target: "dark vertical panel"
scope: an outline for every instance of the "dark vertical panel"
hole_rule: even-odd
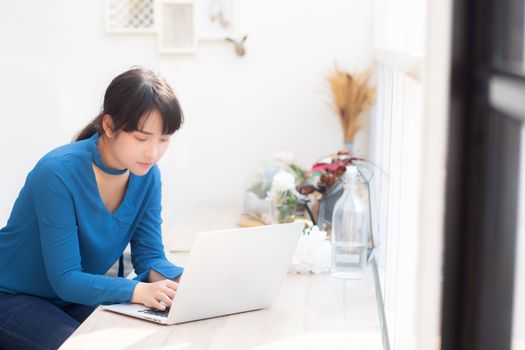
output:
[[[467,276],[466,267],[469,259],[464,253],[467,242],[466,223],[464,219],[467,215],[468,203],[468,185],[476,187],[475,181],[479,181],[479,177],[474,177],[472,182],[467,181],[471,167],[466,162],[474,160],[474,156],[468,153],[468,146],[471,142],[472,120],[464,117],[471,114],[472,105],[465,102],[473,99],[474,84],[473,77],[474,57],[474,43],[471,39],[473,16],[471,10],[471,1],[465,0],[454,1],[453,12],[453,36],[452,40],[450,116],[449,121],[449,136],[445,210],[445,236],[444,277],[442,327],[442,349],[458,349],[462,342],[462,337],[466,330],[461,327],[465,323],[466,295],[463,285]]]
[[[523,1],[509,0],[498,2],[494,0],[455,0],[453,11],[453,46],[446,196],[445,223],[445,246],[442,327],[442,350],[501,350],[510,349],[515,237],[516,233],[517,191],[519,167],[520,122],[493,111],[488,98],[488,81],[498,68],[515,71],[513,64],[504,59],[493,59],[498,51],[501,57],[517,57],[524,46],[510,47],[523,40],[523,32],[519,33],[519,39],[506,40],[495,28],[496,24],[523,28]],[[504,62],[499,67],[493,62]]]
[[[479,324],[477,329],[479,340],[478,349],[482,350],[497,349],[510,349],[512,332],[512,306],[514,285],[515,245],[517,226],[517,217],[519,170],[519,153],[521,129],[520,123],[495,112],[490,114],[488,136],[488,153],[485,159],[485,166],[487,175],[485,184],[486,195],[484,199],[485,216],[479,220],[484,224],[480,236],[481,243],[480,247],[479,276],[479,298],[477,304]]]

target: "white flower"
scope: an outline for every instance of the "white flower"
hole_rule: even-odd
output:
[[[305,198],[305,196],[299,193],[295,188],[295,179],[293,175],[281,169],[273,178],[271,190],[267,192],[267,196],[266,199],[278,205],[283,204],[290,196],[295,197],[296,200],[300,200]]]
[[[288,272],[295,273],[322,273],[330,271],[331,263],[331,244],[326,238],[326,232],[320,230],[316,225],[310,228],[309,233],[302,235],[299,242],[288,270]]]
[[[274,176],[272,182],[271,192],[277,193],[295,189],[295,179],[293,175],[283,170],[281,170],[276,174]]]

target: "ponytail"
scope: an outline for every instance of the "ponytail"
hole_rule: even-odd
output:
[[[99,132],[101,127],[100,127],[102,116],[103,115],[100,115],[95,118],[87,125],[80,131],[78,135],[74,137],[74,142],[79,141],[87,139],[94,135],[94,134]]]

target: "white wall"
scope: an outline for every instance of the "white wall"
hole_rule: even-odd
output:
[[[371,2],[358,0],[270,1],[239,0],[239,33],[248,35],[246,57],[236,57],[230,43],[201,42],[197,55],[159,55],[155,35],[107,35],[104,30],[104,2],[100,0],[81,1],[63,0],[51,3],[34,0],[12,1],[2,5],[0,13],[0,77],[1,126],[0,149],[1,166],[0,179],[0,227],[4,224],[26,175],[38,159],[53,147],[68,142],[74,133],[96,115],[101,105],[104,91],[112,78],[135,64],[147,66],[161,72],[173,85],[186,115],[186,124],[176,135],[170,149],[160,164],[163,172],[165,221],[170,224],[194,202],[224,202],[241,204],[244,188],[259,162],[278,150],[287,150],[295,153],[300,164],[307,166],[321,156],[338,149],[342,143],[339,125],[329,106],[330,100],[324,77],[335,60],[347,69],[361,69],[371,60]]]

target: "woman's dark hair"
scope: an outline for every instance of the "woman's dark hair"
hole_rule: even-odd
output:
[[[122,130],[127,132],[131,132],[139,129],[143,117],[156,110],[160,113],[163,125],[163,134],[171,135],[180,128],[183,122],[183,115],[178,101],[172,89],[166,80],[162,78],[152,71],[141,67],[135,67],[113,78],[105,93],[102,110],[96,118],[91,122],[76,136],[75,141],[87,139],[96,133],[101,133],[103,116],[107,114],[112,117],[115,132]]]

